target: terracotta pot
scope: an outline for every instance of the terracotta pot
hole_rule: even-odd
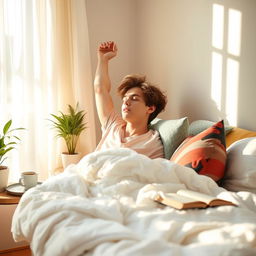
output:
[[[63,168],[66,168],[68,165],[73,164],[77,164],[81,158],[81,154],[80,153],[70,154],[69,154],[65,152],[64,151],[61,155],[62,160]]]
[[[7,166],[0,166],[0,192],[3,192],[7,186],[8,185],[9,169]]]

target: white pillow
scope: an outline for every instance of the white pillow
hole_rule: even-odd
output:
[[[229,190],[234,191],[248,191],[256,193],[256,137],[250,137],[252,138],[247,138],[237,141],[230,145],[227,149],[227,159],[226,174],[223,183],[223,187]]]

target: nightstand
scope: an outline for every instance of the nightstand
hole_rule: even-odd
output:
[[[18,203],[19,203],[20,197],[18,196],[14,196],[9,194],[5,191],[6,192],[0,192],[0,225],[1,229],[0,250],[0,254],[4,252],[13,251],[11,250],[24,247],[28,247],[28,243],[26,242],[20,242],[16,243],[13,239],[11,231],[11,227],[12,219],[13,215]]]
[[[4,192],[0,192],[0,205],[4,205],[8,204],[6,205],[13,204],[18,204],[20,199],[20,196],[15,196],[8,194],[5,190]]]

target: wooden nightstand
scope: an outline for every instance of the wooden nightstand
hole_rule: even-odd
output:
[[[0,192],[0,205],[11,204],[18,204],[21,197],[19,196],[15,196],[8,194],[5,190],[4,192]]]
[[[5,191],[6,192],[0,192],[0,225],[1,229],[0,250],[0,256],[6,254],[4,253],[10,253],[13,251],[17,251],[17,249],[24,249],[24,247],[29,248],[27,242],[17,242],[17,243],[13,240],[11,230],[12,217],[21,197],[19,196],[14,196],[9,194]]]

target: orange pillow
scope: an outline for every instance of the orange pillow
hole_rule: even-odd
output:
[[[236,127],[233,127],[232,131],[228,134],[226,136],[226,146],[228,147],[234,142],[245,138],[252,137],[256,137],[256,132]]]
[[[188,137],[177,149],[172,156],[170,160],[174,162],[194,169],[197,173],[202,175],[206,175],[210,177],[216,181],[220,180],[224,175],[226,163],[227,154],[226,154],[224,122],[222,120],[200,133],[195,136]]]

